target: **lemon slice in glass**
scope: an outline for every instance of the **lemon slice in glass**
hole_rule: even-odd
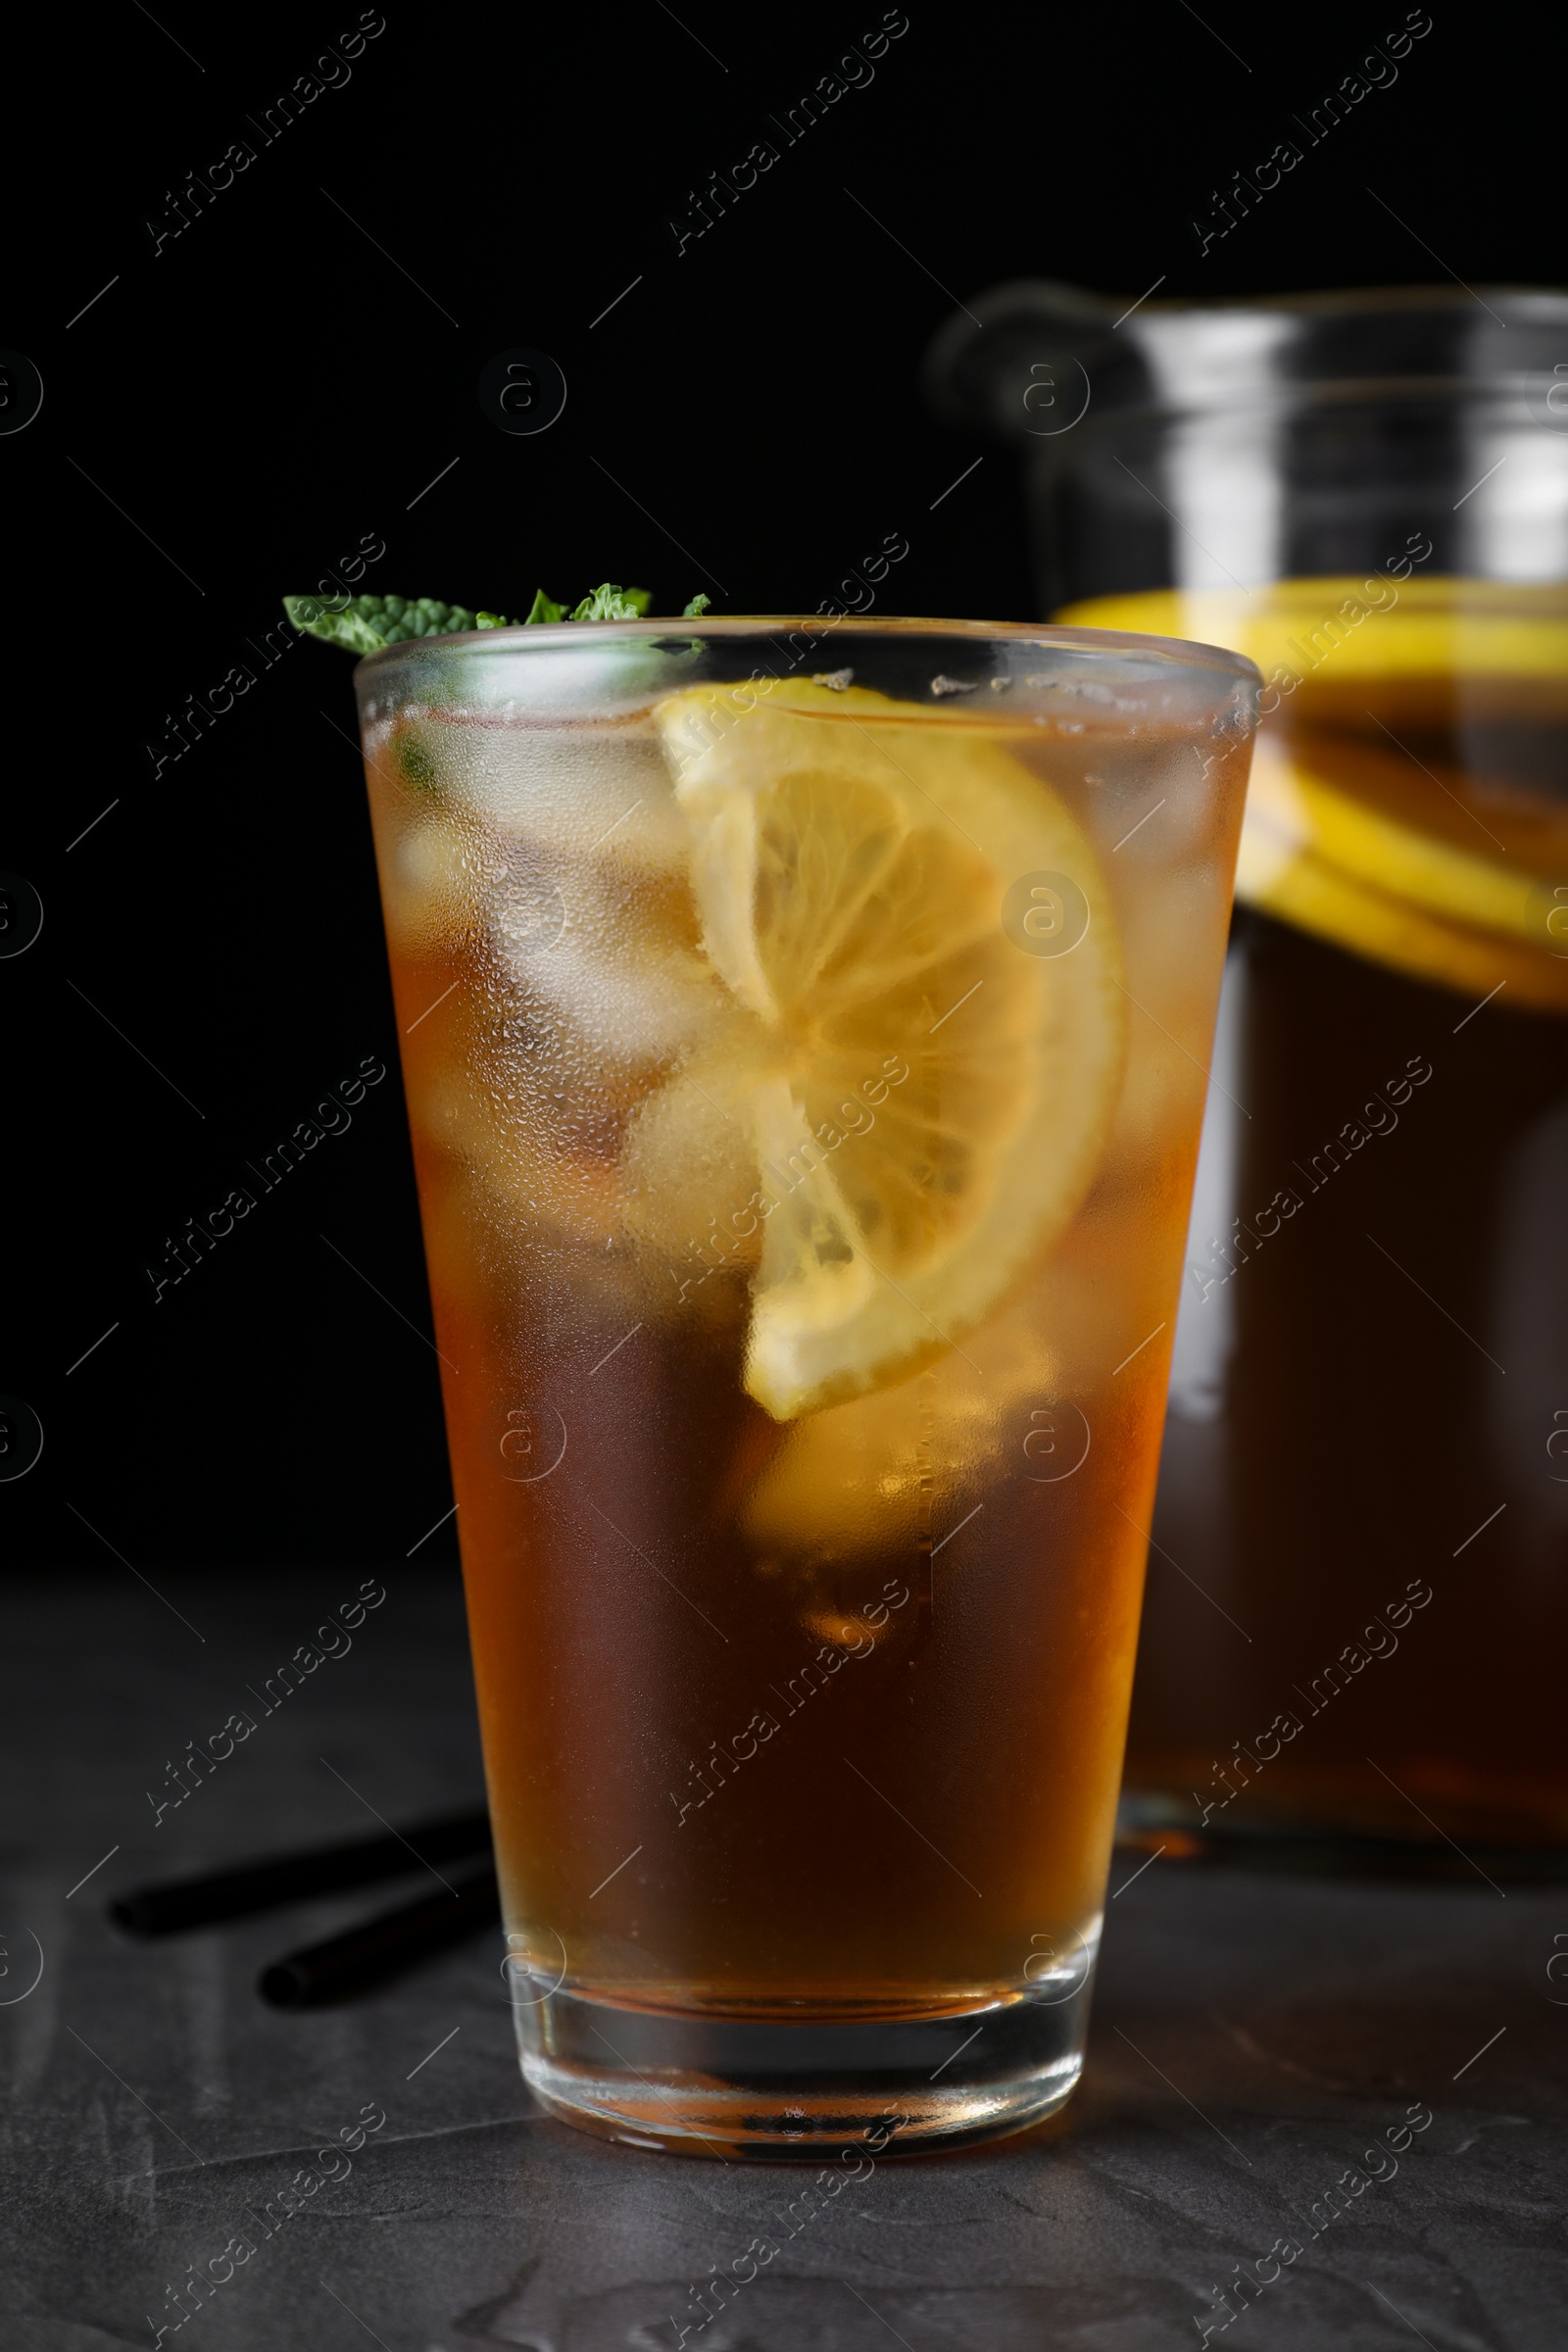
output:
[[[1092,1182],[1121,1079],[1124,1020],[1109,899],[1087,840],[1055,793],[1003,749],[996,733],[870,695],[793,685],[766,689],[696,688],[662,702],[655,715],[692,839],[692,875],[705,951],[735,1006],[724,1042],[703,1057],[700,1087],[745,1133],[756,1185],[746,1213],[759,1236],[745,1376],[747,1391],[781,1422],[909,1377],[986,1316],[1028,1263],[1061,1235]],[[1052,876],[1080,914],[1043,952],[1003,910],[1009,888]]]

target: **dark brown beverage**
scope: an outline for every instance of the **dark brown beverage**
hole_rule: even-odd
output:
[[[1213,607],[1186,616],[1275,655],[1238,880],[1254,906],[1239,912],[1226,987],[1221,1060],[1188,1265],[1160,1504],[1129,1748],[1128,1790],[1194,1828],[1325,1827],[1397,1838],[1568,1843],[1568,1759],[1559,1725],[1568,1631],[1568,616],[1563,590],[1418,581],[1356,613],[1344,582],[1299,581],[1242,597],[1118,600],[1118,606]]]

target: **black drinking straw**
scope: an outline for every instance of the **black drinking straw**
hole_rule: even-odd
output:
[[[334,1893],[443,1861],[488,1855],[491,1830],[486,1812],[474,1812],[428,1821],[401,1834],[309,1849],[185,1880],[137,1889],[110,1901],[109,1914],[122,1927],[144,1937],[167,1935],[251,1914],[316,1895]]]
[[[264,2000],[276,2007],[304,2008],[343,1997],[429,1954],[498,1922],[501,1916],[499,1889],[494,1870],[488,1869],[464,1881],[451,1892],[437,1892],[371,1920],[331,1938],[289,1954],[262,1971],[257,1987]]]

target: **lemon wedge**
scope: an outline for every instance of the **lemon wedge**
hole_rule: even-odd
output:
[[[1393,866],[1386,889],[1304,846],[1299,826],[1283,812],[1280,797],[1266,788],[1255,802],[1250,797],[1237,866],[1236,897],[1335,945],[1460,995],[1486,1000],[1505,987],[1512,1005],[1568,1012],[1568,955],[1533,948],[1505,930],[1477,930],[1444,918],[1396,884],[1408,883],[1408,865]],[[1545,923],[1537,921],[1536,936],[1544,937]]]
[[[1465,720],[1559,729],[1568,719],[1568,588],[1445,579],[1403,581],[1310,578],[1243,591],[1159,591],[1091,600],[1058,616],[1078,623],[1201,638],[1245,652],[1270,676],[1280,714],[1266,723],[1255,746],[1236,886],[1238,898],[1364,956],[1461,994],[1488,995],[1507,986],[1510,1003],[1560,1010],[1568,1001],[1568,814],[1548,797],[1460,770],[1431,749],[1430,734]]]
[[[1269,680],[1282,670],[1293,715],[1316,722],[1345,715],[1363,722],[1370,700],[1386,719],[1416,715],[1430,723],[1461,704],[1469,714],[1568,716],[1568,670],[1563,666],[1568,586],[1418,576],[1399,581],[1348,575],[1303,577],[1248,589],[1148,591],[1084,600],[1054,614],[1056,622],[1198,640],[1247,654]]]
[[[1544,919],[1552,905],[1550,879],[1554,872],[1568,873],[1568,824],[1545,811],[1529,827],[1492,808],[1485,819],[1473,815],[1462,799],[1463,778],[1344,743],[1263,736],[1255,747],[1247,819],[1375,888],[1462,926],[1505,934],[1538,949],[1548,944]]]
[[[842,692],[798,684],[763,692],[703,686],[664,700],[654,714],[692,838],[692,876],[705,952],[735,1007],[725,1038],[665,1091],[694,1087],[745,1135],[754,1187],[747,1214],[759,1235],[745,1373],[746,1389],[780,1423],[907,1378],[985,1318],[1025,1266],[1063,1233],[1092,1181],[1121,1080],[1124,1021],[1110,902],[1087,840],[1055,793],[1003,749],[996,734],[858,689]],[[1086,922],[1063,952],[1043,954],[1004,924],[1004,898],[1015,882],[1050,874],[1076,886]]]

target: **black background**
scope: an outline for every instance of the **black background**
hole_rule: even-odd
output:
[[[450,1505],[436,1375],[346,656],[299,642],[183,757],[153,772],[167,714],[217,683],[277,618],[279,591],[310,588],[368,533],[387,548],[362,584],[518,612],[538,585],[573,599],[604,576],[651,585],[659,613],[703,588],[722,612],[811,611],[889,531],[909,539],[897,598],[906,612],[1020,619],[1033,613],[1015,460],[968,445],[930,420],[916,381],[921,355],[955,305],[1004,278],[1046,274],[1110,292],[1209,295],[1404,282],[1550,282],[1561,273],[1560,144],[1544,15],[1435,8],[1431,31],[1235,232],[1200,257],[1190,220],[1405,20],[1403,9],[1261,12],[1220,0],[1133,11],[909,6],[907,30],[710,232],[675,251],[690,190],[730,166],[883,15],[880,8],[737,12],[705,0],[634,8],[416,11],[395,1],[340,85],[266,146],[248,123],[358,20],[355,8],[213,16],[167,0],[74,20],[39,13],[12,39],[10,286],[0,338],[42,370],[43,411],[0,447],[9,552],[3,866],[31,880],[46,907],[37,944],[0,966],[8,1202],[0,1388],[30,1402],[46,1430],[37,1468],[0,1489],[0,1537],[12,1556],[52,1565],[400,1560]],[[185,1281],[155,1303],[144,1268],[368,1054],[394,1074]],[[560,422],[535,438],[497,431],[475,398],[484,363],[519,344],[553,354],[570,389]],[[257,160],[155,254],[170,193],[243,137]],[[450,1523],[415,1558],[453,1557]]]

